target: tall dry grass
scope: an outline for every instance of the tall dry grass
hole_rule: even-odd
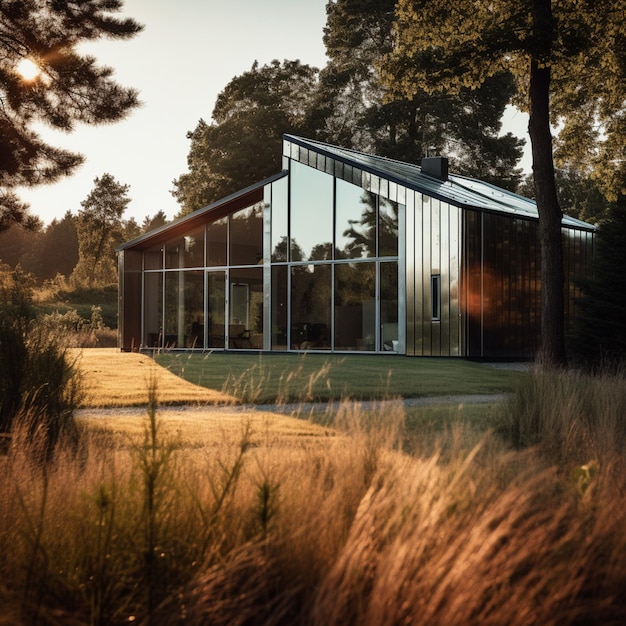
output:
[[[462,429],[422,445],[408,454],[400,403],[367,414],[355,403],[344,402],[336,419],[336,436],[285,443],[265,432],[263,424],[243,417],[238,434],[190,448],[167,434],[152,394],[141,433],[114,440],[100,432],[85,433],[79,450],[59,446],[53,464],[33,464],[32,445],[17,432],[7,455],[1,458],[0,515],[0,623],[23,624],[226,624],[230,625],[543,624],[619,624],[626,618],[626,482],[623,473],[614,471],[622,460],[614,447],[603,448],[593,460],[598,471],[554,464],[541,449],[510,450],[494,435],[486,435],[478,445],[465,446]]]
[[[547,458],[558,464],[584,463],[602,458],[626,460],[626,370],[622,368],[594,375],[579,371],[540,371],[521,380],[515,393],[505,408],[500,423],[501,433],[517,447],[538,446]]]

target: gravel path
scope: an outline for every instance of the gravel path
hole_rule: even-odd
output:
[[[225,405],[221,406],[211,405],[161,405],[158,410],[161,415],[176,414],[196,415],[207,414],[270,413],[277,413],[285,415],[309,414],[313,412],[333,412],[339,409],[341,402],[337,401],[328,403],[305,403]],[[380,408],[386,405],[392,406],[401,401],[405,407],[421,407],[489,403],[497,403],[506,400],[507,394],[485,394],[483,395],[459,395],[413,398],[397,400],[364,401],[357,403],[364,409]],[[146,410],[142,405],[132,407],[86,408],[77,411],[76,416],[85,418],[137,416],[144,415]]]

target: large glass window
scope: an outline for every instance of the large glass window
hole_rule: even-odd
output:
[[[227,240],[228,218],[226,217],[209,224],[207,228],[207,267],[226,266],[227,262]]]
[[[164,342],[165,346],[182,348],[203,347],[204,341],[204,280],[202,271],[175,271],[165,273],[165,317]]]
[[[339,259],[372,257],[376,256],[376,196],[359,187],[341,180],[337,180],[336,197],[336,209],[335,256]]]
[[[144,253],[144,269],[148,270],[163,269],[163,250],[162,246],[158,246],[147,250]]]
[[[204,267],[204,226],[191,232],[183,238],[183,266],[187,268],[200,267]]]
[[[269,224],[264,201],[248,206],[144,253],[144,345],[184,348],[263,349],[265,345],[277,350],[394,351],[398,350],[398,223],[399,205],[359,186],[360,177],[342,180],[302,163],[290,162],[290,176],[274,181],[264,193],[266,201],[271,198]],[[389,189],[384,181],[379,181],[381,190]]]
[[[208,289],[207,308],[207,346],[211,348],[224,348],[226,331],[225,320],[226,292],[226,275],[224,271],[210,271],[207,277]]]
[[[271,316],[272,338],[271,342],[273,350],[287,350],[288,308],[287,288],[288,284],[288,267],[283,265],[272,267],[271,300]]]
[[[399,217],[399,207],[397,202],[393,202],[379,196],[379,229],[379,256],[383,257],[388,256],[398,256]]]
[[[291,349],[307,350],[312,349],[329,349],[331,336],[331,264],[321,265],[300,265],[292,267],[291,288]]]
[[[335,266],[335,289],[334,304],[335,308],[334,329],[334,347],[338,350],[375,350],[376,324],[375,296],[376,280],[376,263],[342,263]]]
[[[178,239],[172,240],[167,242],[165,248],[166,268],[171,269],[200,267],[204,267],[204,227],[201,227]],[[153,262],[157,262],[155,258]]]
[[[185,347],[198,348],[204,348],[204,271],[193,270],[184,272],[184,312],[183,321],[184,327]]]
[[[229,234],[230,254],[229,265],[254,265],[263,261],[263,203],[261,202],[241,210],[231,215]]]
[[[167,242],[165,248],[165,267],[168,269],[177,269],[183,267],[184,259],[183,255],[184,247],[184,243],[183,239],[175,239]]]
[[[163,272],[146,272],[144,275],[144,342],[147,347],[152,348],[162,347],[163,343],[162,333],[163,297]]]
[[[288,179],[285,177],[271,184],[271,250],[272,248],[271,259],[274,262],[283,262],[288,260]]]
[[[230,275],[229,347],[239,349],[263,349],[263,268],[251,268],[231,269]]]
[[[299,163],[291,162],[291,206],[295,208],[291,213],[291,261],[310,260],[324,260],[332,258],[333,220],[333,178],[325,173]]]
[[[396,351],[398,347],[398,262],[384,262],[380,264],[380,322],[381,326],[380,343],[380,350],[390,351],[391,350]]]

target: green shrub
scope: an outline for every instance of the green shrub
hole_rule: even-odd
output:
[[[90,319],[84,319],[76,309],[69,309],[63,312],[57,310],[40,316],[40,324],[55,336],[64,337],[64,344],[68,347],[79,347],[83,348],[100,347],[117,347],[117,331],[110,328],[105,324],[102,314],[102,308],[97,305],[92,305]]]
[[[0,271],[0,432],[11,432],[16,419],[27,420],[31,432],[44,432],[48,451],[55,445],[61,433],[74,430],[73,414],[81,400],[81,388],[78,373],[66,350],[60,343],[58,334],[51,331],[34,318],[31,300],[31,286],[26,275],[18,268],[13,271]]]

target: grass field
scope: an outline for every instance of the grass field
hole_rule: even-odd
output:
[[[341,399],[342,394],[333,394],[337,375],[342,377],[341,388],[350,390],[343,398],[387,399],[400,396],[414,397],[410,390],[415,377],[422,378],[421,388],[426,396],[449,395],[454,380],[454,390],[479,393],[508,391],[524,375],[470,363],[432,360],[433,372],[423,365],[416,367],[406,359],[382,358],[386,367],[392,366],[384,378],[385,389],[393,388],[395,395],[388,395],[370,381],[382,375],[371,358],[321,358],[317,355],[282,355],[277,359],[246,355],[209,355],[217,358],[195,355],[160,355],[156,361],[146,355],[98,348],[69,351],[83,374],[86,394],[81,415],[89,417],[89,429],[96,429],[109,440],[118,437],[136,439],[143,431],[142,407],[147,405],[150,380],[157,381],[159,403],[168,407],[163,413],[163,431],[169,436],[177,436],[181,445],[194,449],[206,442],[222,441],[225,433],[237,437],[244,421],[248,420],[256,441],[261,436],[288,441],[327,436],[336,419],[339,405],[327,406],[325,401]],[[402,407],[407,446],[433,440],[462,423],[467,441],[476,441],[493,427],[496,405],[492,403],[464,404],[442,401],[433,407]],[[279,411],[202,410],[202,407],[220,406],[225,407],[252,402],[253,398],[262,403],[296,402],[289,412]],[[379,405],[369,409],[359,407],[361,420],[375,422],[385,407]],[[123,407],[130,409],[91,413],[89,409],[119,409]],[[312,399],[320,400],[320,405],[304,405]],[[389,410],[396,411],[393,401]],[[286,385],[292,393],[284,393]],[[187,380],[173,373],[183,374]]]
[[[345,398],[364,400],[398,397],[409,398],[474,394],[499,394],[511,391],[525,373],[494,368],[484,364],[452,359],[425,359],[378,355],[362,355],[280,354],[257,355],[214,353],[204,354],[166,353],[155,354],[155,361],[175,374],[194,384],[223,392],[250,403],[327,401]]]

